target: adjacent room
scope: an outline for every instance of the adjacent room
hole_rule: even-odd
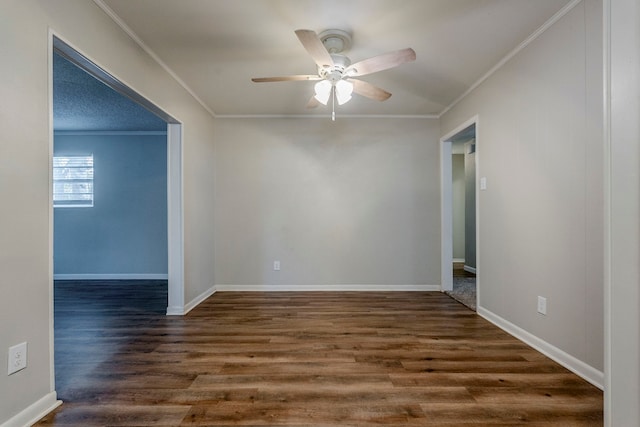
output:
[[[476,233],[476,186],[475,155],[476,149],[475,124],[472,124],[443,143],[446,144],[451,143],[451,187],[450,196],[451,200],[452,248],[452,289],[444,291],[452,297],[470,309],[475,310],[477,305]]]
[[[65,399],[72,394],[72,385],[86,382],[88,375],[104,362],[107,348],[119,345],[117,341],[100,341],[98,331],[104,330],[108,311],[113,310],[120,316],[144,310],[164,314],[167,309],[167,123],[133,101],[120,94],[66,58],[63,52],[55,51],[53,57],[53,102],[54,136],[53,161],[54,245],[54,306],[56,381],[59,398]]]
[[[631,0],[429,0],[257,1],[195,0],[23,0],[9,2],[0,19],[0,92],[6,101],[0,109],[5,144],[0,144],[0,194],[3,198],[0,249],[2,271],[0,344],[8,374],[0,376],[0,426],[311,425],[315,426],[466,425],[627,426],[640,420],[638,248],[639,192],[637,130],[640,47],[638,5]]]

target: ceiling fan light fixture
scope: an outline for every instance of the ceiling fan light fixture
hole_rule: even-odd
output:
[[[342,105],[349,101],[352,97],[353,89],[353,85],[351,82],[344,80],[339,80],[335,85],[335,91],[337,100],[339,105]]]
[[[331,95],[332,87],[333,87],[332,83],[327,80],[322,80],[315,84],[315,99],[323,105],[327,105],[329,99]]]
[[[307,108],[314,108],[319,104],[327,105],[331,98],[332,104],[332,117],[335,118],[335,104],[343,105],[351,99],[353,93],[378,101],[384,101],[390,97],[390,93],[367,82],[356,78],[392,68],[417,59],[414,49],[408,48],[386,53],[365,59],[352,64],[350,59],[343,54],[351,45],[351,34],[341,30],[327,30],[318,35],[315,31],[306,29],[299,29],[294,32],[305,49],[317,66],[317,75],[295,75],[276,77],[251,78],[255,82],[306,81],[312,80],[319,82],[315,84],[314,96],[307,102]]]

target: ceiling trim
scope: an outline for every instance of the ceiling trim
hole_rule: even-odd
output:
[[[341,115],[345,118],[416,118],[439,119],[471,93],[506,64],[510,60],[535,40],[570,11],[584,0],[573,0],[555,14],[515,48],[504,57],[457,98],[437,114],[415,115]],[[92,0],[101,9],[148,54],[212,116],[216,118],[236,119],[249,118],[326,118],[326,115],[306,115],[302,114],[294,115],[272,115],[268,114],[244,115],[218,115],[143,41],[114,11],[101,0]]]
[[[291,114],[276,115],[258,114],[256,115],[216,115],[215,119],[237,119],[270,118],[298,118],[321,119],[332,119],[330,114],[317,115]],[[336,114],[337,119],[345,118],[356,119],[372,119],[370,118],[379,119],[438,119],[439,115],[432,114],[424,115],[374,115]]]
[[[167,131],[102,131],[98,130],[94,131],[90,130],[55,130],[53,135],[107,135],[112,136],[129,135],[142,136],[167,135]]]
[[[539,28],[495,65],[484,75],[479,79],[462,94],[437,115],[438,119],[441,117],[461,101],[501,68],[511,59],[524,49],[535,40],[549,28],[563,17],[584,0],[573,0],[562,8]]]
[[[216,114],[168,65],[147,45],[141,39],[118,15],[101,0],[93,0],[96,5],[100,8],[128,35],[149,55],[181,86],[212,116],[215,118]]]

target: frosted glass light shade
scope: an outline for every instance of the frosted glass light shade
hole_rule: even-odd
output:
[[[347,102],[352,98],[353,89],[353,85],[351,82],[344,80],[340,80],[335,84],[336,93],[336,97],[339,105],[342,105]]]
[[[322,80],[315,84],[315,96],[314,96],[316,100],[326,106],[331,94],[332,86],[331,82],[327,80]]]

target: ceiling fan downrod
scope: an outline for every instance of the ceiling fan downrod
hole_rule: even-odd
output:
[[[335,121],[335,85],[332,89],[332,121]]]

